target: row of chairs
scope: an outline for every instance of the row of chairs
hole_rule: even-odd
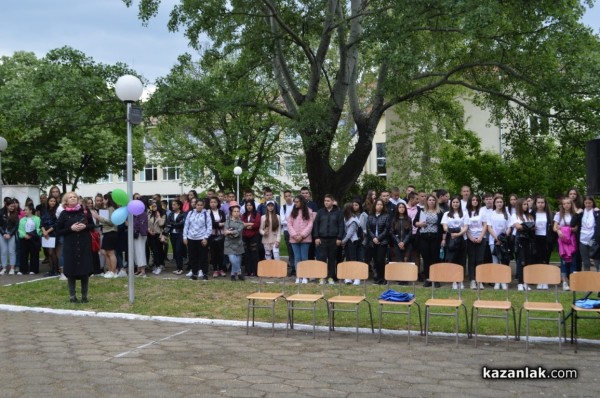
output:
[[[405,302],[394,302],[379,300],[379,342],[381,339],[383,314],[407,314],[408,342],[410,345],[412,309],[416,305],[419,317],[420,335],[425,334],[425,340],[427,345],[431,316],[455,316],[456,343],[458,347],[460,307],[464,309],[467,334],[470,338],[475,333],[475,347],[477,343],[479,318],[505,318],[506,328],[507,350],[509,346],[509,310],[512,314],[516,341],[520,338],[522,312],[526,312],[526,349],[529,350],[529,320],[556,320],[558,326],[559,344],[559,351],[562,352],[561,325],[566,338],[566,320],[563,307],[558,298],[558,286],[561,282],[559,267],[543,264],[528,265],[524,269],[524,282],[528,284],[545,284],[554,286],[554,301],[530,301],[526,290],[524,303],[519,312],[519,325],[517,329],[515,310],[510,300],[508,289],[504,300],[483,300],[481,290],[477,288],[477,297],[472,307],[470,325],[467,310],[461,295],[461,289],[456,290],[456,297],[448,298],[435,298],[435,282],[460,284],[464,278],[464,270],[461,265],[449,263],[441,263],[430,266],[431,298],[425,302],[425,333],[423,329],[420,304],[414,298]],[[272,331],[274,335],[275,311],[275,303],[282,298],[287,302],[286,336],[294,326],[294,312],[299,310],[312,311],[313,339],[316,334],[316,305],[321,300],[327,305],[329,325],[328,338],[335,329],[335,312],[354,312],[356,317],[356,339],[359,334],[359,307],[364,301],[368,306],[372,333],[374,333],[371,305],[367,298],[367,284],[363,283],[364,295],[342,295],[343,279],[358,279],[365,282],[368,278],[368,267],[366,263],[351,261],[338,264],[337,275],[340,281],[338,294],[326,299],[323,285],[320,294],[302,293],[300,284],[295,294],[285,296],[284,281],[287,274],[287,263],[277,260],[266,260],[260,262],[258,267],[259,291],[248,296],[247,325],[247,334],[249,329],[250,313],[252,311],[252,326],[254,326],[255,308],[270,308],[272,312]],[[511,267],[501,264],[481,264],[476,269],[476,282],[481,283],[511,283]],[[407,282],[412,283],[413,294],[417,293],[414,285],[418,278],[418,267],[413,263],[388,263],[385,269],[385,279],[389,282]],[[577,292],[600,291],[600,273],[592,272],[581,272],[571,275],[571,283],[574,304]],[[320,261],[311,260],[298,263],[297,278],[327,278],[327,264]],[[600,309],[584,309],[571,304],[571,339],[575,341],[575,352],[577,352],[577,319],[600,318],[599,316],[579,315],[579,312],[592,313],[599,313]],[[280,278],[282,287],[280,292],[263,292],[263,278]],[[533,317],[532,314],[553,313],[555,317]],[[438,308],[452,308],[454,312],[431,312]],[[488,310],[497,310],[502,315],[490,314]],[[269,305],[260,305],[265,301]],[[309,305],[304,307],[298,305]]]

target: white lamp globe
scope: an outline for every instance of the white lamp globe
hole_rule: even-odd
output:
[[[116,94],[121,101],[126,102],[134,102],[139,100],[143,92],[143,85],[139,78],[135,76],[131,75],[122,75],[117,81],[115,85],[115,90]]]
[[[1,137],[0,138],[0,152],[4,152],[6,150],[7,146],[7,140],[5,138]]]
[[[238,166],[236,166],[233,171],[236,176],[238,176],[242,174],[242,168]]]

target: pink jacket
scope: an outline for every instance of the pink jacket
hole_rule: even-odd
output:
[[[576,237],[569,226],[564,226],[560,228],[562,233],[563,237],[558,239],[559,249],[559,256],[567,262],[572,262],[572,256],[577,249],[577,244]]]
[[[287,222],[288,231],[290,236],[290,243],[308,243],[312,242],[312,232],[313,224],[316,213],[309,209],[309,220],[304,220],[301,213],[299,212],[297,218],[292,218],[291,213],[288,217]],[[293,236],[300,235],[304,238],[299,242],[293,238]]]

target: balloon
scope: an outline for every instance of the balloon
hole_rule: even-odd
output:
[[[127,207],[120,207],[113,212],[111,216],[111,220],[113,224],[118,225],[119,225],[123,224],[126,220],[128,216],[128,212]]]
[[[126,206],[129,200],[127,193],[124,190],[120,189],[116,189],[112,191],[112,198],[115,203],[121,206]]]
[[[141,215],[145,210],[145,206],[143,202],[139,200],[132,200],[127,204],[127,208],[129,212],[135,216]]]

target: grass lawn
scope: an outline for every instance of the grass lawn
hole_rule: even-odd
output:
[[[133,313],[145,315],[237,320],[246,320],[247,295],[257,290],[257,278],[249,278],[244,282],[232,282],[227,278],[207,281],[192,281],[186,278],[163,279],[152,277],[136,280],[135,289],[136,299],[133,305],[129,305],[127,279],[107,279],[95,277],[90,280],[89,304],[69,304],[66,282],[53,278],[31,283],[0,287],[0,302],[4,304],[61,309],[81,309],[97,311]],[[556,322],[531,321],[530,325],[531,335],[544,336],[557,336]],[[480,334],[504,334],[504,321],[497,319],[481,319],[479,326]],[[600,339],[600,328],[590,321],[582,320],[579,324],[579,336],[584,338]],[[368,299],[372,303],[374,323],[378,325],[378,296],[386,287],[368,284]],[[454,332],[453,317],[432,317],[431,331]],[[384,319],[383,327],[389,329],[406,329],[406,316],[388,315]],[[336,326],[354,326],[354,314],[336,314]],[[553,291],[540,292],[533,289],[530,293],[530,301],[553,300]],[[510,297],[517,314],[525,296],[523,292],[517,292],[513,286]],[[309,311],[297,311],[295,317],[296,323],[310,324],[313,316]],[[417,287],[417,298],[424,311],[424,302],[431,296],[431,289]],[[286,307],[284,301],[276,305],[276,322],[286,322]],[[573,293],[560,291],[558,296],[568,314]],[[319,325],[327,325],[327,313],[325,305],[320,303],[316,320]],[[483,293],[486,299],[504,299],[505,291],[495,291],[488,287]],[[471,315],[471,304],[476,297],[475,291],[464,290],[463,297]],[[436,291],[436,297],[453,297],[456,293],[447,285]],[[360,323],[363,328],[369,326],[367,306],[362,306],[360,313]],[[270,311],[258,309],[256,313],[259,321],[270,321]],[[304,285],[302,292],[316,293],[321,291],[319,284]],[[364,288],[351,286],[343,289],[344,294],[362,294]],[[337,294],[337,287],[325,286],[325,296],[330,297]],[[293,294],[296,289],[289,278],[285,287],[286,294]],[[418,328],[418,315],[413,311],[412,330]],[[464,315],[461,311],[461,332],[465,332]],[[392,285],[393,289],[406,291],[406,287]],[[269,284],[267,288],[276,289],[281,285]],[[570,334],[570,321],[566,332]],[[522,332],[526,328],[523,319]],[[510,331],[514,333],[511,320]]]

